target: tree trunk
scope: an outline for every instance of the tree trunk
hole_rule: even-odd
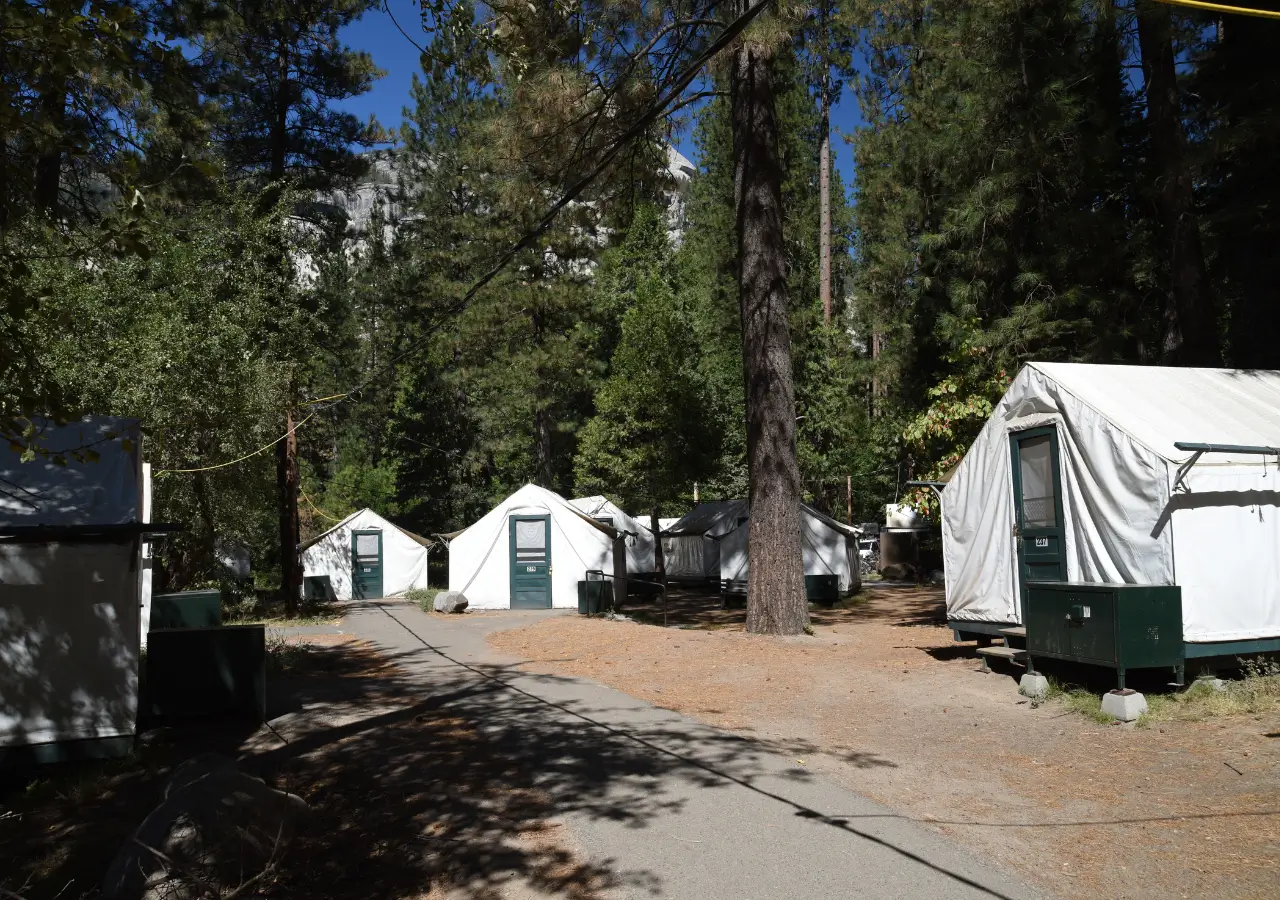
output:
[[[41,118],[49,134],[50,147],[37,158],[34,182],[34,202],[37,209],[51,215],[57,215],[60,197],[60,182],[63,159],[62,146],[66,114],[66,86],[60,81],[54,84],[46,83],[42,91],[39,105]]]
[[[800,513],[800,476],[796,450],[794,389],[788,327],[788,305],[782,222],[781,177],[778,149],[778,124],[768,62],[761,49],[746,42],[733,53],[731,85],[740,304],[746,408],[747,452],[750,501],[747,630],[754,633],[799,634],[809,625],[801,556]]]
[[[824,53],[820,62],[824,68],[821,78],[819,168],[820,220],[820,260],[819,285],[825,325],[830,327],[832,320],[831,279],[830,138],[830,108],[831,104],[829,63]],[[824,2],[822,9],[823,29],[822,41],[827,39],[826,26],[827,7]]]
[[[651,510],[651,523],[650,527],[655,537],[655,570],[660,583],[666,584],[665,558],[662,544],[659,508],[655,504]]]
[[[302,568],[298,550],[299,538],[298,502],[299,488],[299,476],[297,460],[297,440],[294,428],[294,414],[291,408],[286,411],[286,427],[287,435],[277,446],[277,471],[279,494],[279,513],[281,568],[281,591],[287,616],[296,614],[301,596],[302,580]]]
[[[1163,363],[1187,366],[1215,366],[1221,364],[1216,314],[1199,232],[1192,174],[1186,151],[1186,137],[1181,119],[1171,18],[1168,7],[1155,0],[1139,0],[1137,20],[1147,103],[1146,120],[1149,134],[1158,208],[1171,285],[1166,304]]]

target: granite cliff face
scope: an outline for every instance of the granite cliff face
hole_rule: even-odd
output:
[[[414,184],[402,183],[402,170],[399,164],[400,150],[375,150],[367,155],[371,163],[369,171],[351,190],[326,193],[317,197],[317,202],[323,212],[339,221],[345,221],[347,234],[358,242],[367,233],[375,205],[381,200],[384,219],[392,234],[413,214],[402,203],[404,197],[413,198]],[[678,243],[683,234],[685,219],[685,194],[689,182],[697,168],[673,147],[668,147],[667,171],[673,185],[665,197],[672,239]]]

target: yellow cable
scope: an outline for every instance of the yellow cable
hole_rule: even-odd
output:
[[[213,470],[236,464],[257,455],[270,449],[293,433],[316,414],[312,413],[292,427],[288,432],[264,446],[236,459],[211,466],[182,469],[172,469],[160,470],[153,473],[153,477],[169,474],[193,473]]]
[[[1280,20],[1280,11],[1267,10],[1239,7],[1197,0],[1156,0],[1167,4],[1221,12],[1238,14]]]
[[[343,521],[343,519],[336,518],[329,515],[324,512],[317,506],[314,503],[305,492],[299,489],[299,492],[303,498],[315,513],[330,521],[337,522]]]
[[[302,405],[310,405],[340,398],[348,396],[349,392],[336,394],[328,397],[314,399],[310,400],[302,401]]]

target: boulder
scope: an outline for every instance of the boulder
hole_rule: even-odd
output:
[[[449,590],[443,591],[436,595],[433,608],[436,612],[449,613],[463,613],[468,606],[468,600],[462,592]]]
[[[238,771],[231,760],[209,752],[186,761],[175,770],[166,788],[163,802],[147,816],[116,855],[102,883],[102,896],[108,900],[191,900],[224,895],[267,872],[280,857],[308,806],[300,797],[270,788],[263,781]]]
[[[884,579],[894,581],[901,581],[913,579],[915,575],[915,570],[910,564],[902,563],[895,563],[884,566],[881,570],[881,574]]]

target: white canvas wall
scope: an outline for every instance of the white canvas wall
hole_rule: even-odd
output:
[[[78,541],[0,544],[0,745],[14,746],[72,740],[129,736],[135,732],[142,586],[140,543],[132,535],[117,541]],[[141,436],[136,420],[113,417],[89,417],[63,426],[42,425],[35,443],[64,461],[42,456],[25,464],[9,445],[0,445],[0,477],[9,489],[0,498],[0,526],[120,525],[144,521],[140,451]]]
[[[129,736],[135,732],[139,651],[138,556],[134,540],[117,543],[0,544],[0,746],[18,746],[59,741]]]
[[[510,609],[510,567],[509,518],[514,515],[550,515],[552,606],[556,608],[577,608],[577,581],[585,580],[588,569],[614,573],[613,547],[614,531],[594,522],[555,493],[533,485],[527,485],[513,494],[451,541],[449,547],[449,589],[463,592],[473,609]]]
[[[302,554],[304,576],[328,575],[336,597],[341,600],[352,599],[352,531],[379,529],[382,533],[383,575],[383,597],[400,597],[410,589],[427,587],[429,549],[407,535],[392,523],[369,509],[364,509],[348,517],[305,549]]]
[[[668,578],[697,578],[714,577],[718,574],[715,568],[709,568],[707,558],[718,559],[715,555],[715,540],[700,534],[663,538],[665,572]]]
[[[860,586],[860,571],[858,567],[856,539],[829,524],[817,513],[804,506],[802,510],[802,556],[805,575],[834,575],[838,577],[839,590],[843,593],[855,592]],[[747,580],[749,572],[749,558],[748,554],[749,528],[743,525],[730,532],[719,541],[720,555],[720,579],[725,580]]]
[[[1247,466],[1215,466],[1198,463],[1186,479],[1191,492],[1174,494],[1165,517],[1173,536],[1175,580],[1182,587],[1184,635],[1188,641],[1236,641],[1280,636],[1280,475],[1274,463],[1259,463]]]

